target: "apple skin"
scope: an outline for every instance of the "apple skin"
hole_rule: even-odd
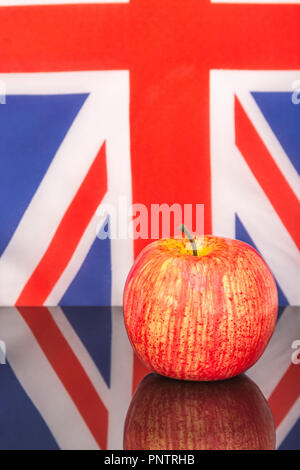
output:
[[[268,267],[260,255],[250,246],[243,242],[214,236],[203,236],[195,238],[199,256],[193,256],[189,239],[162,239],[149,244],[138,256],[128,276],[124,291],[124,321],[131,344],[141,361],[151,370],[168,377],[186,380],[221,380],[235,376],[245,371],[257,361],[267,346],[275,327],[278,308],[277,288],[273,277]]]
[[[276,438],[273,417],[267,401],[255,383],[243,374],[239,376],[225,381],[211,382],[189,382],[170,379],[151,373],[145,377],[139,385],[133,398],[127,413],[124,429],[124,450],[274,450]]]

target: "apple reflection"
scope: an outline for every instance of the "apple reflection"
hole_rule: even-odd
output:
[[[275,450],[275,430],[272,413],[266,400],[257,385],[244,374],[225,381],[213,382],[184,382],[166,378],[150,372],[140,383],[130,405],[126,419],[124,431],[124,450],[259,450]]]

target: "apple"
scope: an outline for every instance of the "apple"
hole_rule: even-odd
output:
[[[213,236],[198,236],[193,238],[185,228],[189,238],[158,240],[146,246],[137,258],[128,276],[124,291],[124,319],[128,335],[135,352],[143,363],[151,370],[168,377],[187,380],[221,380],[240,374],[254,364],[264,351],[275,327],[278,307],[277,288],[273,277],[264,260],[252,247],[241,241]]]
[[[275,428],[272,414],[267,402],[256,384],[243,374],[239,376],[225,381],[211,382],[189,382],[170,379],[151,373],[144,378],[138,387],[128,410],[124,428],[124,450],[273,450],[275,446]]]

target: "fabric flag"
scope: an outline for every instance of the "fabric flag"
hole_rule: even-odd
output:
[[[277,279],[280,305],[300,305],[299,276],[299,175],[300,63],[298,47],[300,33],[298,27],[299,1],[290,5],[278,2],[214,2],[195,0],[76,1],[48,0],[3,0],[0,9],[1,30],[0,35],[0,198],[0,305],[121,305],[124,282],[134,258],[150,240],[126,236],[128,209],[131,204],[143,204],[151,213],[151,204],[204,204],[206,233],[238,238],[250,243],[260,251]],[[98,215],[102,206],[116,207],[125,218],[125,235],[102,240],[96,237],[101,225],[108,226],[114,216],[109,209],[105,220]]]
[[[299,19],[300,0],[288,4],[284,1],[208,0],[2,0],[0,7],[0,300],[1,306],[121,306],[125,279],[134,259],[150,239],[122,236],[99,239],[98,234],[112,228],[118,207],[119,226],[126,229],[130,221],[131,204],[145,205],[150,218],[152,204],[204,204],[205,232],[245,240],[260,252],[272,271],[277,282],[279,302],[282,307],[300,305],[299,151],[300,93]],[[104,446],[110,441],[89,423],[85,447]],[[50,425],[53,446],[66,447],[76,445],[78,434],[67,443],[59,433],[59,422]],[[282,443],[290,427],[284,424],[288,409],[279,411],[278,425]],[[290,337],[281,336],[282,346],[290,352]],[[78,402],[68,415],[75,418],[79,406]],[[99,403],[99,413],[108,415]],[[86,420],[90,410],[81,410]],[[299,427],[294,417],[289,423]],[[55,387],[62,387],[55,376]],[[16,318],[20,310],[11,310]]]

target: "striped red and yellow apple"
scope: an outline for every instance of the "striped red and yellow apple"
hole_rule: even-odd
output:
[[[192,382],[173,380],[151,373],[145,377],[138,387],[128,410],[124,430],[124,450],[273,450],[275,446],[275,429],[272,413],[265,398],[254,382],[244,375],[239,376],[225,381],[211,382]]]
[[[278,304],[276,283],[268,267],[260,255],[251,246],[241,241],[208,235],[195,237],[191,242],[188,238],[176,239],[162,239],[149,244],[138,256],[127,278],[124,293],[124,316],[127,332],[132,345],[139,358],[150,370],[172,378],[197,381],[205,381],[226,379],[242,373],[255,363],[264,351],[275,327]]]

